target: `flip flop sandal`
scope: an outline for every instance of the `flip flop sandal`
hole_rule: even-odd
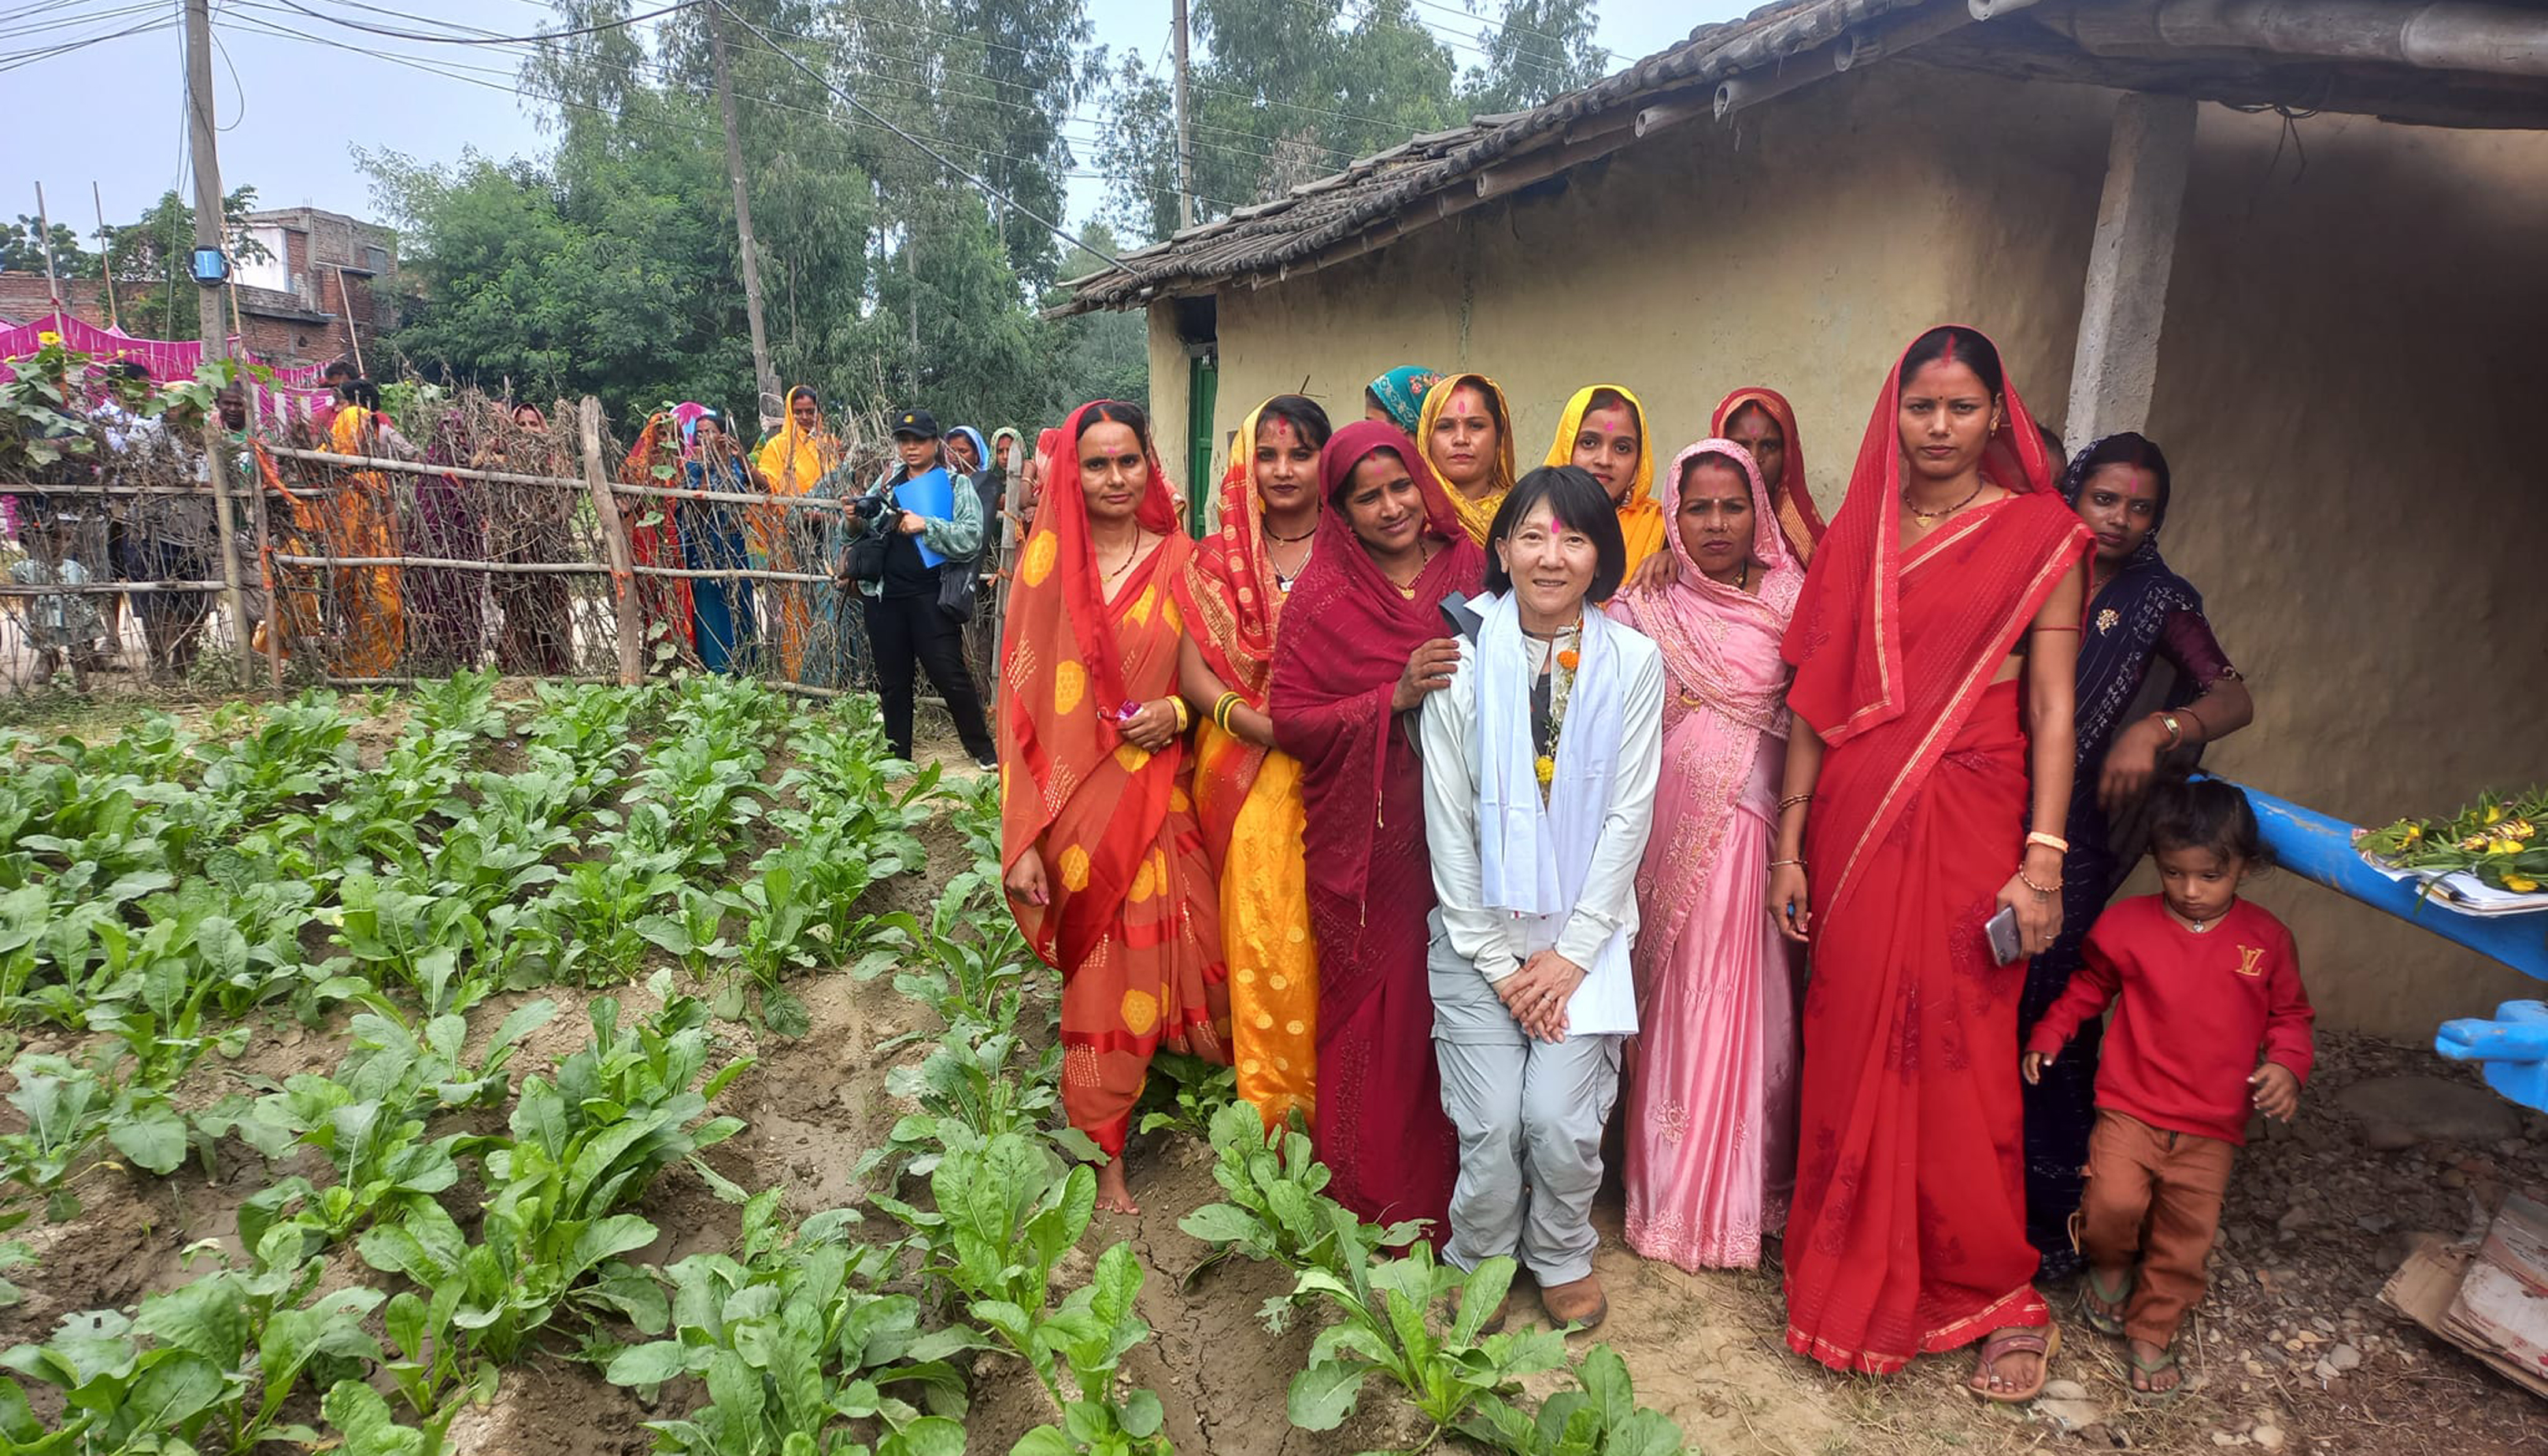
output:
[[[2133,1270],[2125,1270],[2120,1290],[2109,1291],[2100,1284],[2097,1270],[2092,1265],[2085,1272],[2076,1303],[2081,1320],[2096,1333],[2109,1337],[2120,1336],[2126,1332],[2121,1309],[2130,1301],[2136,1285],[2136,1276]]]
[[[2174,1369],[2178,1370],[2178,1380],[2163,1391],[2131,1386],[2131,1395],[2137,1403],[2153,1406],[2168,1405],[2183,1395],[2186,1388],[2185,1377],[2180,1367],[2177,1353],[2172,1344],[2153,1359],[2146,1360],[2138,1354],[2127,1352],[2130,1365],[2137,1374],[2146,1379],[2160,1372]]]
[[[1966,1383],[1965,1388],[1978,1398],[2002,1404],[2024,1404],[2038,1398],[2049,1380],[2050,1362],[2059,1351],[2061,1340],[2058,1324],[2049,1324],[2041,1328],[2027,1328],[2008,1331],[1984,1341],[1978,1353],[1978,1367],[1984,1370],[1995,1370],[1998,1359],[2010,1353],[2038,1353],[2041,1357],[2038,1374],[2031,1386],[2012,1391],[1986,1390]]]

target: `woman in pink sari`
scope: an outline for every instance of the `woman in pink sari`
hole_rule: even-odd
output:
[[[1797,1046],[1793,958],[1762,911],[1788,729],[1781,642],[1804,579],[1750,454],[1727,438],[1709,438],[1683,450],[1665,477],[1677,500],[1666,538],[1677,575],[1659,591],[1622,593],[1612,613],[1659,644],[1667,671],[1663,762],[1654,823],[1637,881],[1642,933],[1635,948],[1639,1034],[1628,1048],[1625,1240],[1641,1254],[1690,1269],[1754,1266],[1783,1223],[1793,1173]]]

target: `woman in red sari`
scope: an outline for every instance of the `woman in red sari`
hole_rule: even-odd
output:
[[[1192,764],[1184,743],[1190,720],[1176,686],[1183,621],[1170,588],[1193,554],[1139,408],[1111,400],[1084,406],[1066,423],[1010,594],[999,719],[1004,879],[1019,926],[1042,959],[1062,971],[1062,1103],[1072,1126],[1088,1134],[1109,1158],[1099,1174],[1098,1208],[1134,1215],[1121,1154],[1153,1049],[1160,1045],[1217,1061],[1228,1060],[1228,1011],[1216,897],[1191,800]]]
[[[1953,325],[1923,333],[1885,380],[1841,510],[1814,559],[1782,651],[1797,671],[1788,698],[1794,717],[1768,900],[1783,931],[1812,945],[1812,973],[1802,1021],[1800,1165],[1784,1250],[1790,1347],[1837,1369],[1888,1374],[1918,1355],[1983,1341],[1969,1385],[1989,1400],[2024,1401],[2040,1391],[2059,1339],[2031,1281],[2038,1261],[2025,1233],[2020,1081],[2011,1056],[2026,960],[2058,932],[2062,840],[2073,755],[2072,700],[2087,536],[2053,491],[2042,439],[1986,337]],[[1998,965],[1983,927],[2001,906],[2013,909],[2022,939],[2020,958]]]
[[[1430,1221],[1432,1238],[1444,1238],[1458,1152],[1433,1053],[1425,918],[1435,902],[1410,716],[1428,694],[1447,685],[1459,656],[1438,608],[1445,593],[1478,592],[1485,562],[1453,502],[1411,438],[1390,422],[1363,421],[1339,429],[1320,454],[1325,503],[1312,555],[1285,604],[1269,688],[1277,747],[1301,762],[1310,918],[1320,952],[1316,1037],[1319,1094],[1313,1142],[1333,1176],[1327,1191],[1367,1222]]]
[[[692,587],[687,579],[639,574],[635,586],[644,637],[641,661],[648,673],[665,671],[694,652]],[[635,567],[682,568],[684,562],[674,499],[624,495],[617,498]],[[682,474],[680,433],[671,410],[652,414],[622,464],[618,480],[630,486],[661,488],[679,484]]]

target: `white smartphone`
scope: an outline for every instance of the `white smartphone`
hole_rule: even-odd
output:
[[[1997,963],[2004,966],[2023,958],[2023,945],[2013,907],[2003,906],[1986,922],[1985,931],[1992,953]]]

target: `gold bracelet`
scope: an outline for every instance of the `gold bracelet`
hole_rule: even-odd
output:
[[[2039,885],[2026,875],[2021,865],[2016,876],[2024,886],[2041,898],[2050,897],[2058,891],[2058,884],[2048,887]]]
[[[2070,847],[2067,841],[2057,836],[2044,832],[2038,831],[2029,833],[2025,842],[2029,847],[2042,846],[2052,850],[2057,854],[2067,855]]]
[[[1783,796],[1778,802],[1778,809],[1781,813],[1787,808],[1800,804],[1809,803],[1813,797],[1811,791]]]
[[[1191,721],[1190,710],[1182,697],[1173,695],[1169,698],[1176,720],[1178,733],[1184,733],[1190,727]]]
[[[1774,869],[1780,867],[1792,866],[1802,868],[1807,864],[1803,859],[1786,859],[1770,862],[1768,867]]]

